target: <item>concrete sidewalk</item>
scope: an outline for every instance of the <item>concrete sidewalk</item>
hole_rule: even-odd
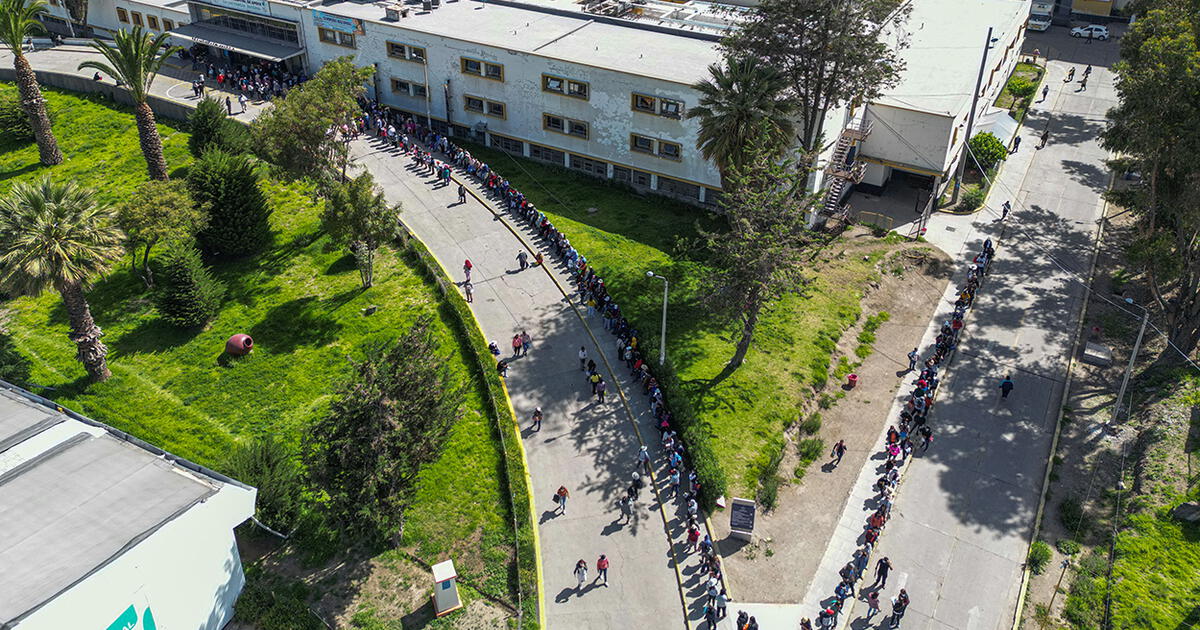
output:
[[[630,373],[615,358],[615,343],[596,317],[590,323],[575,310],[559,288],[572,289],[561,267],[520,269],[515,255],[526,248],[507,225],[511,225],[530,245],[538,242],[535,234],[494,214],[470,195],[466,204],[457,203],[457,185],[437,188],[432,177],[419,175],[411,159],[369,138],[351,143],[357,164],[371,171],[391,201],[403,203],[402,219],[430,249],[457,282],[463,280],[462,263],[468,258],[473,263],[474,313],[484,331],[508,355],[512,336],[526,330],[534,339],[530,355],[513,360],[507,381],[527,449],[542,551],[548,627],[553,628],[676,628],[685,626],[679,579],[673,553],[685,553],[676,502],[667,502],[666,525],[673,535],[668,537],[654,488],[643,491],[631,523],[622,524],[615,504],[631,481],[640,444],[637,431],[646,439],[660,471],[663,460],[654,425],[639,387],[629,389]],[[608,587],[590,583],[578,592],[572,570],[578,558],[590,565],[589,582],[595,575],[595,561],[602,552],[612,561]],[[610,386],[604,404],[595,402],[576,356],[583,346]],[[558,514],[550,498],[561,484],[572,493],[565,514]],[[535,406],[542,407],[545,417],[541,431],[533,431],[528,420]],[[617,384],[625,388],[632,416],[614,389]]]
[[[901,627],[928,629],[1002,630],[1012,628],[1025,558],[1062,393],[1062,387],[1103,207],[1101,195],[1108,185],[1107,154],[1097,143],[1106,110],[1115,103],[1111,73],[1099,67],[1093,71],[1087,91],[1076,91],[1079,83],[1063,84],[1067,66],[1051,62],[1047,80],[1052,92],[1046,102],[1035,104],[1021,131],[1024,147],[1010,157],[990,192],[985,211],[969,216],[934,214],[926,238],[958,260],[963,270],[987,237],[996,242],[997,258],[968,318],[963,340],[950,364],[931,418],[935,439],[928,453],[918,454],[907,467],[893,513],[871,562],[887,555],[896,568],[880,596],[888,613],[887,601],[904,587],[913,600]],[[843,509],[841,523],[797,616],[812,616],[840,579],[837,574],[860,544],[867,514],[876,506],[870,486],[883,467],[867,466]],[[848,603],[840,621],[857,630],[884,624],[885,615],[867,623],[865,603]],[[964,278],[959,273],[921,346],[927,348]],[[1017,387],[1008,400],[1000,400],[998,384],[1010,372]],[[1037,151],[1038,135],[1047,122],[1051,132],[1049,146]],[[998,223],[999,209],[1006,199],[1014,204],[1007,223]],[[898,416],[900,398],[891,417]]]

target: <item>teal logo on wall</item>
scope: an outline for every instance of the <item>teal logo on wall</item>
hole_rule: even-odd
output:
[[[106,630],[156,630],[156,625],[150,608],[146,608],[142,614],[140,626],[138,615],[135,606],[131,605],[109,625]]]

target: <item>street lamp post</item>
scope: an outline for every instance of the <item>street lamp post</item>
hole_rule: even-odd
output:
[[[1114,405],[1110,423],[1114,428],[1117,423],[1126,390],[1131,377],[1132,370],[1136,361],[1148,322],[1149,313],[1147,308],[1137,304],[1130,298],[1125,298],[1125,302],[1132,306],[1136,306],[1143,310],[1143,317],[1141,327],[1128,363],[1118,395]]]
[[[669,281],[665,277],[658,275],[651,271],[646,271],[646,277],[661,279],[664,282],[661,329],[660,334],[660,341],[659,366],[665,365],[666,359],[665,351],[666,343],[667,310],[668,302]]]
[[[969,144],[975,119],[977,102],[982,81],[982,77],[986,66],[988,52],[997,38],[992,38],[993,27],[989,27],[975,87],[972,96],[962,154],[959,161],[952,197],[951,204],[957,203],[967,160],[969,155]]]

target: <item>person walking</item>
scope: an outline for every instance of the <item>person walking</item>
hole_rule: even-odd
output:
[[[1004,221],[1007,217],[1011,209],[1011,201],[1006,200],[1002,206],[1002,214],[999,221]]]
[[[610,564],[605,554],[601,554],[596,563],[597,574],[596,579],[598,581],[603,579],[603,585],[607,587],[608,585],[608,571]]]
[[[467,195],[465,187],[460,183],[457,190],[458,194],[458,204],[465,204]]]
[[[627,522],[631,521],[632,511],[632,499],[627,495],[618,499],[617,504],[621,513],[621,517],[617,520],[619,521],[623,519]]]
[[[528,268],[528,254],[524,250],[520,250],[517,255],[516,258],[519,264],[519,268],[522,272]]]
[[[1022,139],[1022,137],[1018,135],[1014,139],[1013,143],[1012,148],[1009,152],[1011,154],[1018,152]]]
[[[876,613],[877,615],[880,611],[879,592],[874,590],[867,595],[866,601],[868,606],[867,614],[865,618],[868,622]]]
[[[1070,67],[1065,79],[1064,82],[1069,82],[1073,81],[1075,74],[1075,67]]]
[[[597,403],[602,404],[605,402],[605,394],[607,385],[603,378],[600,378],[598,382],[595,386],[595,391],[597,398]]]
[[[893,567],[888,557],[884,557],[877,562],[876,567],[876,580],[872,583],[871,588],[878,586],[881,589],[886,587],[887,578],[889,573]]]
[[[834,460],[832,465],[836,468],[840,463],[847,449],[843,440],[839,440],[833,447],[829,456]]]
[[[1049,88],[1048,86],[1044,86],[1042,92],[1042,96],[1040,101],[1038,102],[1043,102],[1047,99]]]
[[[1040,145],[1036,148],[1040,149],[1044,148],[1048,143],[1049,134],[1049,130],[1047,125],[1042,131],[1040,135]]]
[[[1079,83],[1079,88],[1075,91],[1079,92],[1082,91],[1086,91],[1087,83],[1088,80],[1086,76],[1081,79]]]
[[[564,486],[560,486],[555,495],[557,497],[556,501],[558,505],[557,510],[565,515],[566,505],[570,495],[568,490]]]
[[[587,370],[586,369],[588,357],[588,354],[585,347],[581,346],[578,355],[580,366],[581,371]]]
[[[899,593],[892,601],[892,606],[893,612],[889,627],[893,629],[898,628],[903,617],[910,602],[909,597],[905,589],[900,589]]]
[[[648,452],[648,446],[642,445],[637,456],[635,468],[639,469],[644,467],[649,471],[650,456]]]
[[[240,93],[238,97],[238,101],[240,106],[241,111],[239,113],[246,113],[246,107],[248,99],[244,93]]]
[[[587,579],[588,569],[587,563],[581,558],[577,563],[573,572],[578,582],[577,587],[577,592],[581,590],[584,583]]]
[[[225,103],[227,111],[227,116],[232,116],[232,100],[228,95],[225,99]]]
[[[527,332],[523,330],[520,334],[520,338],[522,346],[522,356],[527,356],[532,345],[531,336]]]
[[[540,407],[536,407],[531,417],[533,424],[532,428],[536,431],[540,431],[543,418],[543,412]]]
[[[999,386],[1002,394],[1002,399],[1007,399],[1014,387],[1014,383],[1011,379],[1011,374],[1007,374]]]
[[[909,372],[914,371],[919,360],[918,348],[914,347],[913,350],[908,353],[907,356],[909,363],[907,370]]]
[[[473,284],[469,281],[463,282],[463,286],[465,297],[465,301],[469,303],[473,303]]]

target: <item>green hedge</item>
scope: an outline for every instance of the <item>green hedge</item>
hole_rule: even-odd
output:
[[[517,629],[538,629],[538,585],[534,536],[534,521],[517,422],[506,399],[502,382],[496,371],[492,357],[468,304],[453,285],[429,250],[416,238],[404,236],[401,243],[416,264],[437,287],[454,316],[450,318],[469,347],[486,388],[486,400],[495,419],[505,458],[505,480],[509,488],[510,508],[513,514],[517,557],[517,586],[522,620]]]
[[[690,401],[683,393],[684,389],[669,359],[666,365],[659,364],[651,358],[646,357],[654,368],[654,373],[661,387],[668,406],[671,410],[679,433],[687,449],[690,462],[697,474],[701,486],[698,501],[705,510],[711,512],[715,505],[716,499],[726,494],[728,485],[725,475],[711,446],[709,427],[695,413]]]

